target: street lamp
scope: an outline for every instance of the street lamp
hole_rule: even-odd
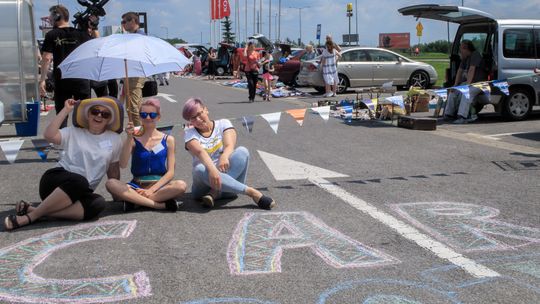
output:
[[[169,39],[168,28],[169,27],[163,26],[160,27],[166,30],[166,39],[168,40]]]
[[[288,8],[294,9],[298,9],[299,11],[299,34],[300,32],[299,39],[299,45],[301,45],[302,39],[302,9],[309,8],[311,7],[309,6],[305,6],[301,7],[290,7]]]

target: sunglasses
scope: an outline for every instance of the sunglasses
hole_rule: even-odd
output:
[[[102,118],[107,119],[111,118],[112,114],[110,112],[101,110],[96,108],[94,108],[90,110],[90,114],[94,116],[102,115],[101,116]]]
[[[150,119],[154,119],[157,118],[158,114],[159,113],[153,112],[140,112],[140,117],[143,119],[147,119],[145,118],[150,117]]]

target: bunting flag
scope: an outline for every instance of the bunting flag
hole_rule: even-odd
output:
[[[460,91],[468,100],[470,97],[469,90],[469,86],[467,85],[463,85],[461,86],[453,87],[451,88]]]
[[[395,105],[401,108],[405,108],[404,104],[404,100],[402,95],[396,95],[398,96],[394,96],[386,97],[385,99],[390,102],[394,105]]]
[[[287,110],[286,112],[294,118],[300,126],[303,126],[304,119],[305,117],[306,110],[305,108],[303,109],[295,109]]]
[[[311,108],[311,110],[319,114],[324,121],[326,122],[329,120],[330,114],[330,106],[322,106],[324,107],[319,107]]]
[[[493,81],[492,84],[496,87],[500,89],[505,95],[509,95],[509,85],[507,81]]]
[[[433,92],[444,100],[447,100],[448,95],[447,90],[448,89],[441,89],[437,90],[433,91]]]
[[[166,126],[163,126],[155,128],[159,131],[164,133],[168,135],[171,135],[172,131],[172,130],[174,127],[174,125],[170,125]]]
[[[265,114],[261,114],[261,117],[267,121],[275,133],[276,135],[277,133],[280,121],[281,116],[281,112],[277,112],[275,113]]]
[[[491,88],[489,84],[489,82],[479,82],[481,83],[476,83],[472,84],[472,86],[479,89],[483,91],[485,95],[489,98],[491,93]]]
[[[19,151],[21,147],[24,142],[24,140],[12,140],[10,141],[4,141],[0,142],[0,147],[4,153],[7,161],[12,164],[14,163],[17,157]]]
[[[377,107],[378,102],[378,98],[373,98],[375,99],[364,99],[362,102],[367,106],[369,110],[374,111]]]
[[[242,125],[247,129],[249,133],[252,133],[254,122],[254,117],[252,116],[244,116],[242,119]]]
[[[346,106],[342,107],[342,111],[343,110],[345,114],[344,116],[344,120],[347,120],[348,123],[351,123],[352,121],[353,106]]]
[[[31,140],[38,154],[43,161],[46,161],[51,147],[50,143],[44,139],[33,139]]]

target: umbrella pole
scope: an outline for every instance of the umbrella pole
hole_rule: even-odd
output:
[[[125,67],[125,75],[124,86],[125,102],[125,106],[128,116],[128,121],[133,123],[132,114],[129,110],[129,106],[131,105],[131,100],[129,92],[129,83],[128,76],[127,59],[124,59]]]

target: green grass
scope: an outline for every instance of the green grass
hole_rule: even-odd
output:
[[[435,85],[436,86],[442,86],[444,81],[446,70],[447,69],[449,65],[449,61],[437,61],[423,60],[421,61],[431,65],[435,68],[438,76],[438,79]]]
[[[420,55],[416,57],[417,56],[411,56],[410,53],[406,53],[400,52],[398,53],[404,56],[413,60],[421,61],[425,60],[434,59],[446,59],[446,61],[449,57],[449,55],[444,53],[420,53]]]

